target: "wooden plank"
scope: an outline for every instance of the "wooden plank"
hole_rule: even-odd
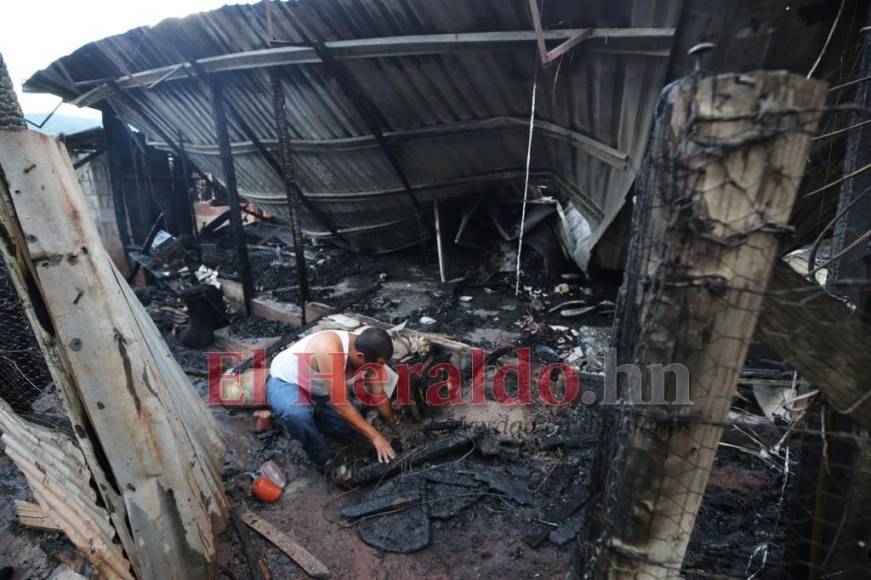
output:
[[[212,418],[172,356],[150,318],[105,251],[88,213],[74,170],[63,146],[43,134],[20,132],[0,132],[0,166],[10,189],[12,207],[3,206],[4,224],[18,224],[21,231],[16,251],[27,254],[27,273],[46,311],[37,325],[50,324],[58,360],[70,383],[64,396],[80,407],[110,468],[121,497],[114,509],[125,508],[126,518],[116,522],[116,530],[134,541],[124,547],[137,558],[136,573],[143,577],[207,577],[215,559],[214,537],[226,522],[226,501],[221,478],[223,447]],[[112,486],[99,486],[105,495]]]
[[[784,264],[777,263],[760,316],[757,334],[759,339],[798,371],[801,376],[813,383],[836,410],[848,416],[864,429],[871,430],[871,358],[865,348],[857,348],[857,345],[871,345],[871,331],[847,306]]]
[[[303,326],[301,312],[298,306],[293,304],[276,300],[268,296],[259,296],[251,300],[251,315],[268,320],[283,322],[296,326]],[[243,298],[242,285],[232,280],[219,279],[222,291],[229,302],[236,307],[241,307]],[[317,302],[307,302],[306,307],[306,319],[313,321],[335,311],[332,306]]]
[[[241,517],[242,521],[271,542],[301,567],[311,578],[330,578],[330,572],[326,566],[306,549],[272,524],[250,512],[245,512]]]

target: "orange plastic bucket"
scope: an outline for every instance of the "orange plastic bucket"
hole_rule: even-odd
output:
[[[282,493],[282,488],[267,478],[262,476],[254,478],[252,485],[252,492],[257,498],[266,503],[274,503],[279,499]]]

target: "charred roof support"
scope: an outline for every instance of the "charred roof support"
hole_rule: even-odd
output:
[[[306,324],[306,303],[309,297],[309,293],[304,251],[303,239],[301,231],[300,214],[302,193],[293,178],[293,162],[291,149],[285,97],[281,79],[275,72],[271,71],[270,78],[272,86],[274,112],[283,168],[283,176],[287,197],[289,216],[293,237],[294,250],[299,288],[299,303],[301,310],[302,324]]]
[[[281,179],[285,180],[284,170],[271,152],[263,143],[256,133],[245,120],[245,116],[239,113],[230,101],[224,104],[232,116],[242,132],[269,165]],[[352,247],[350,243],[337,229],[328,216],[304,195],[300,189],[300,200],[315,220],[323,226],[338,240],[348,247]],[[197,74],[191,74],[190,70],[185,71],[191,79],[207,79],[211,76],[197,60],[190,60],[191,69]],[[232,141],[230,147],[231,153],[233,146]],[[299,187],[295,183],[294,187]]]
[[[244,120],[244,116],[238,113],[229,103],[228,108],[244,134],[251,142],[267,163],[281,179],[285,181],[285,174],[284,170],[270,150],[266,147],[256,134]],[[301,202],[313,217],[335,237],[350,248],[352,244],[338,230],[329,217],[299,190],[299,194]],[[299,189],[298,185],[294,182],[293,187]],[[291,145],[289,138],[287,146]]]
[[[336,81],[342,90],[349,98],[362,119],[365,122],[398,178],[415,209],[416,215],[422,219],[423,211],[420,203],[392,148],[385,138],[381,127],[387,125],[383,115],[342,67],[337,64],[328,50],[323,43],[314,43],[313,48],[328,72]]]
[[[217,138],[221,152],[221,160],[224,176],[224,183],[230,207],[230,225],[233,241],[236,248],[236,254],[243,291],[244,308],[246,315],[250,314],[251,301],[254,296],[253,282],[247,248],[244,235],[239,197],[227,123],[223,89],[220,79],[215,76],[209,76],[209,82],[211,89]]]

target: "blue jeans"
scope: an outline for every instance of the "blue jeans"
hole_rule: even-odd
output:
[[[350,439],[355,433],[354,429],[341,417],[329,402],[329,396],[310,395],[296,384],[290,383],[271,377],[267,384],[267,399],[275,417],[283,423],[291,437],[299,441],[309,459],[317,463],[322,463],[331,457],[330,447],[323,435],[325,433],[343,439]]]

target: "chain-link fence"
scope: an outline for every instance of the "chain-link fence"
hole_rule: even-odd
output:
[[[846,303],[825,293],[819,282],[834,258],[818,247],[783,258],[781,241],[793,234],[789,224],[811,142],[825,109],[826,87],[791,74],[768,72],[710,78],[697,74],[666,88],[658,106],[656,128],[636,188],[633,238],[616,319],[615,345],[623,366],[617,369],[617,404],[602,406],[607,419],[594,477],[588,527],[581,551],[585,577],[867,578],[871,573],[868,544],[871,516],[866,496],[871,493],[871,448],[862,425],[867,426],[868,343],[869,331]]]

